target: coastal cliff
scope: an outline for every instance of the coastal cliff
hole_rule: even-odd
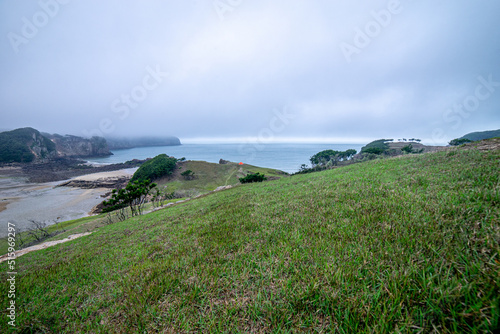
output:
[[[105,139],[101,137],[93,137],[90,139],[68,135],[64,136],[41,133],[38,130],[28,127],[10,131],[0,132],[0,163],[18,163],[45,162],[59,158],[82,158],[112,155]]]
[[[112,155],[105,139],[101,137],[96,136],[89,139],[70,135],[63,136],[56,134],[53,135],[44,133],[44,136],[50,139],[55,144],[58,157],[64,157],[79,158],[92,157],[107,156]]]

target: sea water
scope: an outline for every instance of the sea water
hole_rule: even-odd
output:
[[[222,159],[234,162],[241,162],[256,166],[276,169],[291,173],[297,172],[302,164],[310,165],[310,157],[318,152],[329,149],[343,151],[350,149],[360,150],[363,145],[357,144],[275,144],[249,143],[247,144],[185,144],[177,146],[147,147],[117,150],[112,151],[113,155],[108,157],[90,159],[90,163],[101,163],[106,164],[123,162],[134,159],[141,159],[152,158],[160,154],[166,154],[180,159],[183,157],[189,160],[196,160],[217,163]]]

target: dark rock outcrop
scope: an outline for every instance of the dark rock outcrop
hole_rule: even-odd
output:
[[[101,172],[105,172],[138,167],[142,165],[147,160],[139,160],[135,159],[124,163],[115,164],[96,167],[86,164],[84,161],[67,158],[58,158],[45,163],[19,164],[21,167],[16,176],[28,177],[30,182],[38,183],[45,182],[49,182],[65,180],[78,176],[83,175]]]
[[[110,189],[120,189],[124,187],[129,181],[132,175],[128,176],[120,176],[103,178],[95,180],[76,179],[65,182],[58,185],[57,187],[75,187],[83,189],[107,188]]]

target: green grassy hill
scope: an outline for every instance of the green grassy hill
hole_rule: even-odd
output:
[[[234,185],[240,184],[238,178],[246,176],[249,173],[255,173],[259,172],[266,175],[270,179],[275,179],[289,177],[287,173],[277,170],[249,165],[248,164],[240,165],[237,163],[230,162],[226,164],[219,164],[202,161],[187,161],[178,163],[179,168],[171,176],[155,181],[162,187],[166,187],[166,192],[171,192],[175,191],[180,194],[184,193],[186,197],[191,197],[211,191],[221,186]],[[191,180],[187,180],[180,174],[188,170],[194,171],[194,178]]]
[[[20,257],[17,261],[16,296],[17,328],[26,332],[55,333],[164,332],[168,333],[305,332],[379,333],[394,332],[487,332],[499,329],[500,305],[500,226],[499,222],[500,184],[500,150],[488,151],[461,148],[444,152],[373,161],[322,172],[285,178],[275,181],[239,186],[146,215],[102,227],[89,236]],[[7,332],[7,284],[1,284],[3,319],[0,331]],[[6,282],[7,263],[0,264],[0,278]]]

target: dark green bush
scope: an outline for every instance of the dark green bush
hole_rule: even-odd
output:
[[[165,154],[161,154],[152,159],[147,161],[139,167],[139,168],[134,174],[131,180],[131,182],[138,180],[140,181],[147,180],[155,180],[165,176],[171,175],[176,168],[177,158],[169,157]]]
[[[466,138],[463,138],[459,139],[454,139],[449,142],[449,145],[454,146],[459,146],[463,144],[473,142],[472,140]]]
[[[183,172],[182,171],[181,176],[183,176],[185,180],[190,180],[194,179],[194,175],[195,173],[191,170],[187,170]]]
[[[401,151],[403,151],[405,153],[410,154],[414,151],[413,150],[412,144],[410,144],[406,146],[401,149]]]
[[[384,149],[377,147],[371,147],[362,151],[362,153],[374,154],[379,155],[384,153],[385,151]]]
[[[257,172],[258,173],[252,174],[254,173],[246,174],[248,175],[239,179],[239,180],[242,184],[247,183],[262,182],[267,179],[264,174],[261,174]]]

